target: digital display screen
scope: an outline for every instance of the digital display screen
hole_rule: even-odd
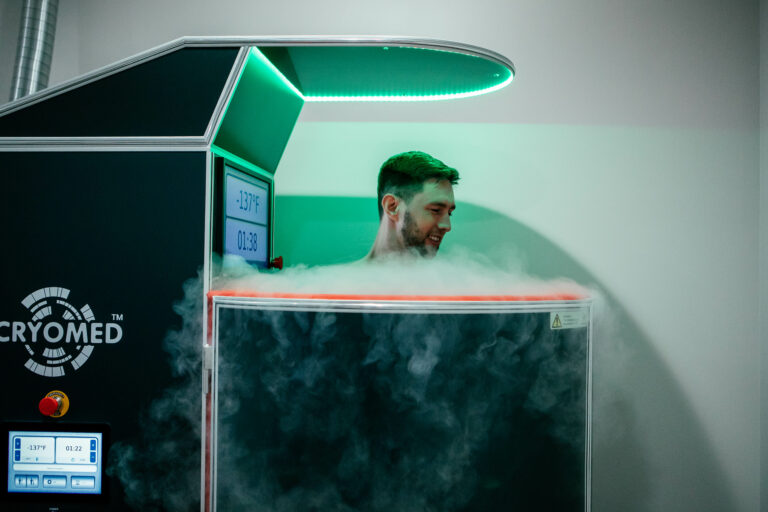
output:
[[[224,169],[224,253],[243,257],[247,261],[263,267],[268,266],[269,250],[269,219],[270,197],[268,183],[225,164]]]
[[[102,432],[56,432],[9,430],[8,435],[8,470],[7,493],[102,494],[103,443],[104,439]]]

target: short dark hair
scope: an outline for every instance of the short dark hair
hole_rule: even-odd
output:
[[[381,167],[378,178],[378,186],[377,190],[379,217],[383,216],[382,200],[385,194],[393,194],[408,202],[415,194],[423,190],[423,184],[427,181],[433,179],[438,181],[447,180],[453,185],[457,184],[459,177],[458,171],[426,153],[419,151],[410,151],[391,156]]]

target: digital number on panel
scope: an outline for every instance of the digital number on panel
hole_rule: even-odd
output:
[[[239,172],[227,167],[227,173],[225,177],[226,201],[225,244],[225,253],[242,256],[246,261],[267,262],[268,232],[267,228],[269,203],[268,189],[254,178],[248,179],[235,174]]]
[[[102,433],[58,432],[36,432],[10,431],[9,436],[9,452],[7,490],[11,493],[52,493],[101,494]]]
[[[226,189],[227,193],[226,208],[226,213],[227,217],[236,218],[248,222],[264,225],[267,223],[268,197],[266,189],[259,186],[256,183],[248,181],[232,174],[227,174],[226,179]]]
[[[231,254],[239,255],[249,261],[266,261],[267,257],[267,231],[266,227],[243,222],[233,219],[228,219],[226,230],[226,238],[227,242],[226,253]]]

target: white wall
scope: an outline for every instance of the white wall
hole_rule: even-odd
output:
[[[539,273],[563,273],[601,288],[609,298],[612,323],[604,327],[597,347],[594,473],[594,510],[757,511],[760,505],[760,342],[759,285],[758,234],[761,171],[766,178],[766,163],[759,163],[759,57],[758,2],[593,0],[567,1],[392,1],[375,4],[349,0],[264,2],[240,1],[87,1],[61,3],[57,39],[67,42],[55,50],[52,82],[61,81],[183,35],[228,34],[396,34],[448,39],[487,47],[513,59],[519,72],[515,84],[496,94],[441,104],[307,105],[277,175],[277,192],[285,195],[373,196],[376,168],[391,152],[422,147],[464,172],[457,199],[496,210],[518,226],[507,232],[490,232],[483,248],[515,244],[517,235],[527,230],[546,240],[560,263]],[[517,254],[539,270],[554,258],[517,247]],[[453,240],[462,240],[458,216]]]

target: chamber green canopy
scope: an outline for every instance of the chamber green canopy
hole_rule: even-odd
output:
[[[451,99],[478,95],[499,89],[510,83],[514,76],[514,67],[505,59],[489,54],[471,53],[448,47],[441,48],[379,44],[368,46],[318,46],[262,47],[258,49],[273,62],[280,72],[303,96],[306,101],[417,101]]]
[[[512,82],[515,68],[507,58],[485,49],[453,42],[409,38],[369,37],[198,37],[179,39],[67,82],[15,101],[0,108],[0,146],[26,147],[37,144],[64,146],[97,146],[214,147],[252,162],[270,172],[274,172],[303,105],[307,102],[330,101],[424,101],[467,97],[494,91]]]

